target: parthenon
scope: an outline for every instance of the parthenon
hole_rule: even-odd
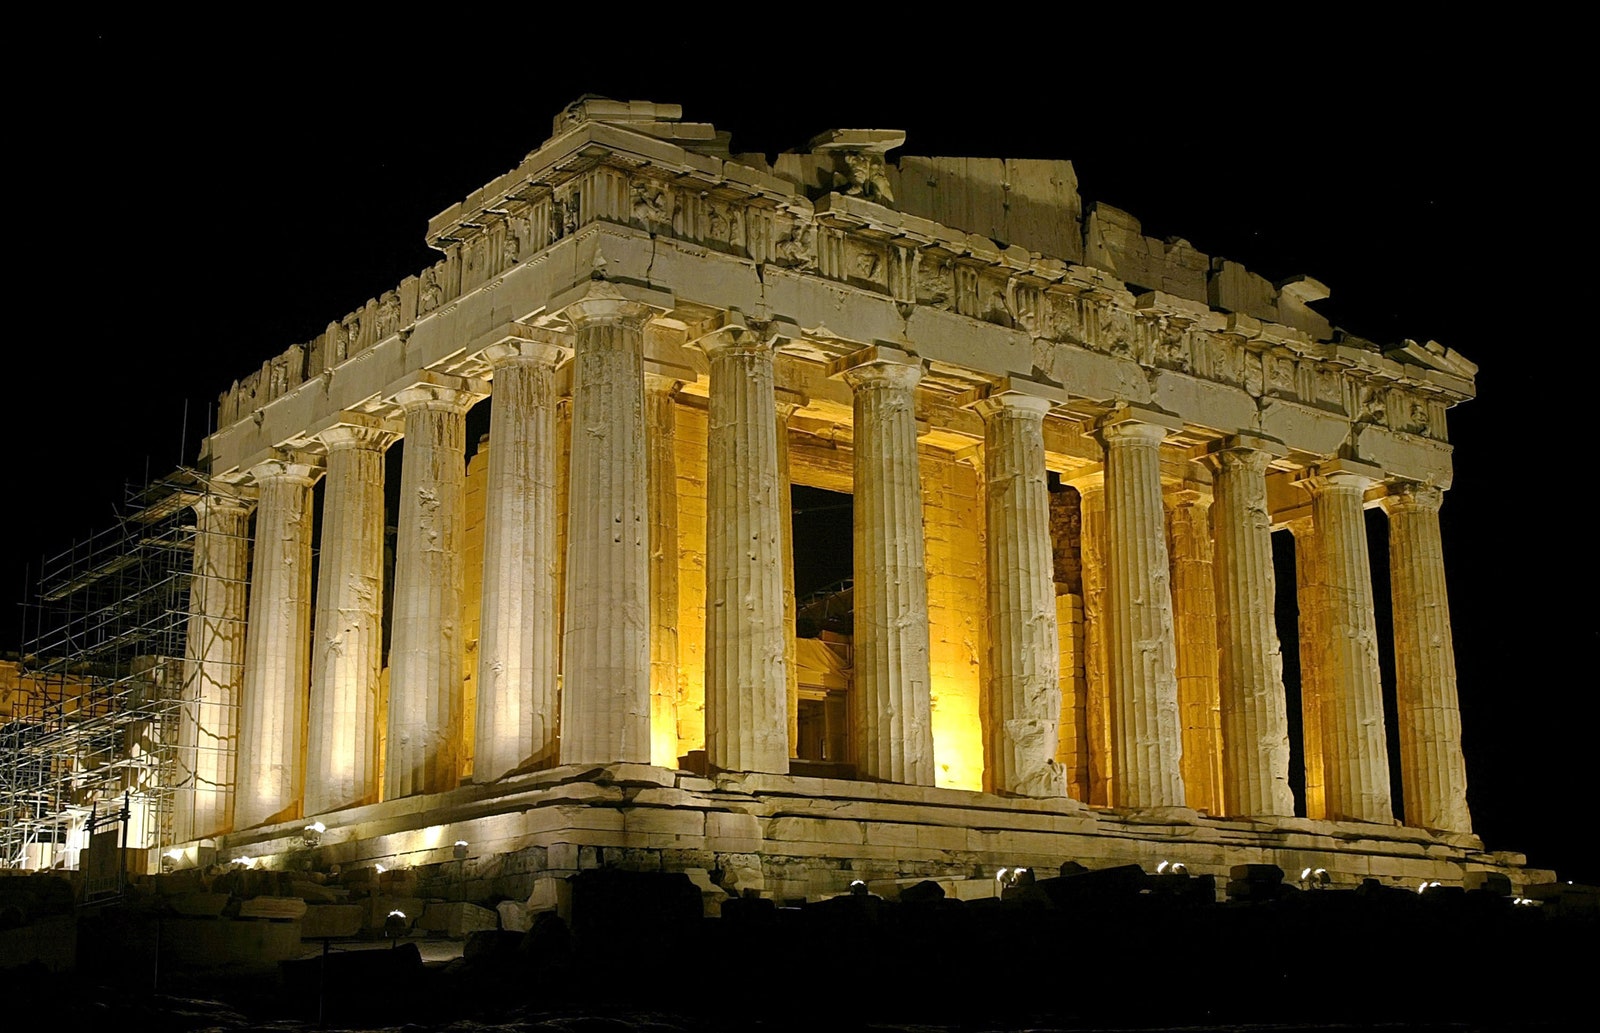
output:
[[[1130,213],[1081,200],[1069,161],[900,155],[902,132],[836,129],[774,159],[730,150],[731,136],[666,104],[583,97],[561,112],[538,150],[429,222],[426,240],[442,257],[232,384],[203,453],[169,835],[151,850],[185,857],[414,864],[535,849],[551,877],[605,864],[719,872],[730,889],[809,900],[863,881],[989,878],[998,866],[1180,861],[1197,873],[1252,861],[1326,870],[1335,883],[1462,881],[1475,870],[1525,877],[1518,855],[1488,851],[1471,830],[1439,520],[1452,469],[1446,410],[1474,396],[1475,364],[1436,342],[1379,345],[1336,330],[1314,307],[1329,289],[1308,276],[1277,284],[1179,239],[1151,239]],[[845,543],[800,539],[790,507],[797,488],[848,495],[852,532],[847,622],[819,632],[800,617],[795,556]],[[1365,513],[1386,513],[1392,629],[1375,616]],[[1295,601],[1300,686],[1286,687],[1277,621],[1286,595]],[[1295,585],[1276,585],[1272,534],[1292,534]],[[1385,713],[1378,637],[1393,636],[1396,704]],[[1389,725],[1398,728],[1400,800],[1391,799]],[[471,441],[468,413],[487,405],[488,434]]]

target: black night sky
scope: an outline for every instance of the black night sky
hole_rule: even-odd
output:
[[[1335,325],[1377,342],[1438,339],[1479,364],[1479,398],[1450,412],[1457,473],[1442,514],[1475,828],[1491,849],[1518,850],[1567,879],[1600,882],[1600,863],[1583,850],[1585,763],[1600,727],[1590,446],[1593,203],[1577,154],[1594,114],[1579,107],[1562,44],[1484,27],[1430,25],[1333,40],[1330,26],[1279,26],[1223,42],[1072,25],[1009,26],[1004,47],[950,27],[939,42],[912,43],[880,22],[849,43],[850,13],[799,17],[770,45],[751,27],[618,18],[618,35],[662,40],[656,57],[632,43],[614,49],[518,7],[481,21],[348,31],[280,24],[221,29],[96,19],[12,40],[34,63],[10,65],[11,269],[4,434],[12,455],[4,596],[14,617],[0,628],[0,650],[15,650],[24,633],[20,602],[43,557],[110,523],[126,485],[194,460],[222,388],[433,260],[423,241],[426,219],[516,163],[547,136],[553,114],[582,93],[681,103],[686,117],[733,131],[733,150],[777,153],[837,126],[907,130],[905,153],[1071,159],[1084,197],[1132,211],[1152,237],[1179,236],[1275,280],[1306,272],[1333,290],[1321,307]]]

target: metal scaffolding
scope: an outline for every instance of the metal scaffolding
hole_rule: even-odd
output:
[[[18,663],[19,702],[8,723],[0,727],[0,867],[76,867],[90,816],[132,803],[126,847],[142,851],[172,843],[176,796],[194,788],[185,783],[195,759],[180,757],[180,722],[184,719],[185,649],[192,564],[196,532],[193,505],[211,492],[204,475],[184,469],[128,493],[114,526],[93,534],[44,564],[28,611],[26,637]]]

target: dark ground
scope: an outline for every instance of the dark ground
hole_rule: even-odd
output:
[[[109,913],[80,928],[77,976],[20,969],[0,974],[0,995],[13,1004],[5,1030],[39,1028],[19,1019],[37,1016],[48,1028],[150,1031],[317,1029],[320,986],[324,1029],[704,1033],[864,1030],[966,1033],[1065,1030],[1559,1030],[1590,1027],[1600,917],[1554,903],[1529,908],[1484,891],[1409,891],[1372,885],[1351,892],[1258,887],[1217,905],[1209,878],[1131,876],[1124,868],[1008,889],[1005,901],[959,902],[934,896],[893,903],[867,896],[841,897],[800,908],[776,908],[770,901],[734,900],[717,921],[699,918],[699,891],[670,878],[586,871],[574,892],[573,925],[544,915],[528,933],[475,933],[456,962],[425,963],[426,942],[406,941],[391,949],[333,949],[325,971],[317,954],[250,978],[164,969],[156,976],[148,912]]]

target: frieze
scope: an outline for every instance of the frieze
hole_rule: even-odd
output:
[[[813,205],[798,188],[751,167],[731,177],[721,161],[701,155],[680,166],[615,153],[518,171],[501,194],[481,190],[448,222],[449,236],[430,230],[430,242],[445,254],[442,260],[334,324],[308,345],[299,345],[237,383],[218,410],[224,422],[240,419],[311,377],[316,377],[536,256],[598,219],[826,279],[893,298],[900,304],[948,311],[1027,334],[1038,374],[1060,381],[1063,344],[1244,389],[1255,398],[1285,398],[1400,433],[1443,440],[1445,410],[1468,393],[1474,367],[1431,342],[1383,352],[1356,338],[1320,342],[1309,330],[1198,305],[1198,321],[1164,311],[1153,314],[1113,275],[893,210],[893,173],[877,141],[837,135],[818,152],[819,165],[832,165],[832,190]],[[641,153],[663,145],[640,143]]]

